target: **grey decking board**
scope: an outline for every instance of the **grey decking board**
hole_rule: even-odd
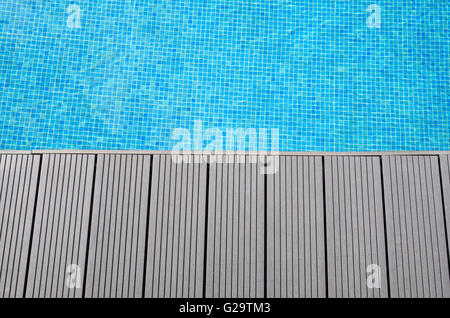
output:
[[[127,221],[135,216],[136,212],[133,206],[128,205],[126,209],[116,213],[125,202],[124,197],[126,193],[130,194],[131,180],[135,174],[130,166],[135,169],[140,169],[140,162],[133,156],[126,157],[99,156],[98,163],[92,220],[88,270],[88,278],[86,286],[86,297],[106,296],[115,297],[122,294],[129,295],[131,289],[130,298],[134,296],[134,283],[132,279],[124,280],[120,278],[119,269],[124,270],[125,266],[121,267],[121,257],[127,265],[133,261],[130,256],[133,249],[130,245],[128,254],[124,249],[124,243],[127,239],[126,234],[133,235],[129,232],[129,227],[125,228],[123,221],[126,215]],[[124,287],[123,282],[129,283]],[[129,269],[134,266],[129,265]]]
[[[415,248],[415,260],[417,265],[416,270],[417,280],[416,284],[418,297],[423,297],[430,293],[428,289],[424,288],[425,284],[428,280],[428,274],[423,270],[427,267],[422,264],[422,260],[427,258],[425,256],[426,251],[425,240],[422,231],[419,231],[419,228],[424,226],[422,220],[420,211],[421,201],[420,195],[418,194],[415,180],[416,170],[419,171],[415,167],[416,163],[411,156],[407,160],[408,176],[410,204]]]
[[[372,235],[376,235],[377,254],[377,258],[380,262],[381,270],[381,289],[374,290],[375,296],[380,297],[388,297],[389,283],[387,273],[388,267],[386,253],[386,240],[384,211],[383,200],[383,189],[381,165],[381,158],[377,157],[372,159],[372,161],[373,185],[372,183],[374,194],[372,201],[372,206],[376,213],[369,216],[374,218],[374,222],[372,223],[373,233]]]
[[[93,184],[93,180],[95,157],[91,156],[83,160],[81,165],[83,170],[85,173],[81,175],[80,181],[79,192],[77,195],[78,202],[77,203],[76,226],[76,230],[74,234],[73,241],[74,244],[72,257],[79,260],[80,267],[82,277],[85,278],[86,274],[84,273],[87,251],[86,252],[87,244],[88,228],[89,222],[92,190]],[[82,288],[72,290],[74,296],[78,297],[82,295]],[[70,290],[68,290],[69,294],[70,296]]]
[[[61,200],[62,191],[57,191],[62,188],[62,187],[65,170],[60,166],[65,165],[65,156],[56,156],[59,165],[55,167],[58,173],[54,179],[54,184],[52,188],[53,192],[49,198],[50,204],[50,210],[53,211],[51,219],[50,227],[47,231],[50,235],[49,241],[53,243],[44,251],[49,253],[44,255],[44,267],[45,269],[42,281],[45,281],[45,285],[42,296],[47,297],[55,296],[57,291],[53,287],[53,282],[58,280],[52,274],[54,271],[54,265],[57,257],[56,255],[58,239],[56,239],[60,231],[59,227],[60,223],[61,211],[58,206]]]
[[[217,195],[213,196],[209,194],[212,198],[208,200],[208,220],[207,229],[217,229],[218,220],[209,212],[210,210],[209,206],[215,207],[217,203],[215,202],[219,199],[220,191]],[[205,292],[204,290],[205,295],[214,295],[217,284],[212,283],[216,280],[217,275],[218,276],[214,270],[206,273]],[[207,244],[206,252],[206,265],[214,267],[216,259],[217,249],[214,249],[214,244]],[[209,176],[210,180],[213,180],[215,180],[217,173],[217,169],[215,164],[211,164],[209,167]],[[211,193],[213,187],[216,192],[217,186],[217,182],[212,185],[210,181],[209,186],[210,188],[209,193]],[[207,240],[215,242],[215,236],[209,236],[209,231],[208,233]]]
[[[323,199],[322,182],[322,162],[320,157],[295,157],[289,158],[280,156],[280,169],[276,174],[267,176],[267,200],[268,204],[267,211],[267,297],[274,297],[325,297],[325,281],[321,276],[325,277],[323,204],[319,201]],[[286,166],[295,163],[297,170],[297,188],[286,186],[288,171]],[[292,282],[288,281],[288,277],[293,277],[293,275],[286,273],[297,264],[299,270],[298,281],[292,287]],[[298,255],[294,263],[293,252],[286,249],[295,246],[292,242],[293,236],[298,239]],[[294,206],[292,200],[295,192],[298,206]],[[291,222],[296,223],[287,231]],[[293,191],[288,197],[286,191]],[[291,239],[291,244],[286,242]]]
[[[36,275],[37,277],[40,273],[37,267],[39,266],[38,259],[42,258],[41,257],[41,250],[42,252],[41,244],[44,240],[42,236],[43,219],[44,218],[43,213],[36,213],[34,227],[32,247],[31,251],[30,264],[28,270],[28,278],[26,294],[27,298],[35,295]],[[49,166],[50,165],[49,161],[50,157],[48,156],[42,156],[42,165],[38,196],[37,205],[41,208],[44,202],[44,198],[47,187],[48,176]]]
[[[301,293],[299,285],[301,264],[303,264],[300,258],[300,249],[303,245],[300,240],[300,233],[299,228],[303,228],[303,226],[300,226],[300,220],[302,219],[298,213],[293,213],[293,252],[292,259],[293,257],[293,297],[300,297]],[[303,188],[303,184],[298,178],[300,169],[298,165],[298,157],[291,158],[292,172],[292,188],[297,189]],[[299,191],[293,191],[292,196],[292,209],[297,212],[301,203],[302,205],[302,198],[299,194]]]
[[[164,279],[164,287],[162,291],[161,291],[163,295],[170,295],[172,291],[172,270],[173,242],[175,234],[174,228],[175,214],[175,203],[174,198],[176,194],[175,192],[176,184],[176,178],[177,172],[179,165],[175,165],[170,172],[170,182],[168,196],[168,203],[167,234],[166,245],[164,251],[166,252],[165,257],[165,264],[167,268]],[[170,236],[169,233],[174,233]]]
[[[229,236],[231,240],[231,256],[230,260],[231,270],[231,285],[230,287],[231,295],[238,295],[238,280],[239,252],[239,227],[240,211],[239,207],[241,192],[240,182],[240,178],[239,174],[240,172],[241,164],[235,162],[234,166],[233,183],[233,187],[229,190],[232,194],[231,206],[232,210],[231,219],[230,226],[231,224],[231,236]],[[243,287],[243,283],[239,285]]]
[[[228,175],[228,165],[222,165],[222,189],[221,187],[222,194],[222,198],[220,204],[220,234],[218,239],[220,243],[219,253],[219,262],[218,260],[219,268],[216,270],[219,274],[219,278],[218,282],[219,288],[219,295],[226,295],[226,265],[227,251],[226,244],[227,242],[225,236],[227,232],[227,219],[228,207],[227,209],[229,195],[228,190],[228,184],[229,180]],[[215,182],[211,180],[210,184]],[[210,212],[210,217],[212,214]]]
[[[0,255],[1,259],[0,266],[0,297],[8,298],[13,297],[22,297],[25,283],[26,266],[31,235],[31,231],[34,199],[35,199],[40,156],[3,154],[0,157],[0,210],[1,218],[0,225],[2,240],[0,247]],[[8,196],[15,200],[9,210],[5,207]],[[13,213],[13,217],[7,223],[6,212]],[[15,185],[7,181],[17,179]],[[15,163],[22,162],[19,166]]]
[[[93,211],[92,219],[86,288],[86,297],[142,297],[147,209],[151,157],[142,155],[98,155],[96,182],[94,193]]]
[[[433,169],[431,162],[430,157],[425,158],[419,158],[419,165],[423,166],[424,170],[424,176],[423,181],[425,186],[426,194],[426,201],[428,216],[428,220],[425,220],[428,224],[430,232],[431,254],[431,259],[433,263],[433,272],[435,292],[435,297],[441,297],[443,294],[442,286],[441,267],[442,265],[439,258],[439,239],[436,237],[439,230],[435,223],[435,198],[433,194],[431,180],[432,179],[430,173]],[[410,280],[415,279],[411,274]],[[443,201],[439,200],[439,204]]]
[[[206,168],[206,164],[196,164],[176,163],[172,161],[172,157],[167,155],[155,155],[154,160],[152,178],[152,192],[150,202],[147,271],[146,280],[145,297],[201,297],[203,286],[203,259],[204,239],[203,230],[205,222]]]
[[[207,185],[206,179],[207,177],[206,165],[204,165],[205,168],[200,169],[200,171],[197,194],[198,192],[198,204],[197,231],[197,247],[195,253],[196,261],[195,272],[196,288],[195,293],[202,297],[204,293],[204,275],[205,277],[204,268],[205,255],[206,251],[205,248],[206,214],[206,207],[207,197],[206,199],[207,191],[206,187]]]
[[[324,160],[325,164],[325,179],[327,248],[329,297],[387,297],[387,271],[384,247],[383,217],[381,187],[381,179],[379,157],[342,157],[326,156]],[[368,288],[366,283],[367,275],[366,269],[369,264],[377,264],[381,266],[381,290]]]
[[[142,158],[143,162],[142,167],[138,172],[140,172],[141,183],[137,191],[137,197],[139,197],[139,208],[142,213],[134,218],[134,225],[138,230],[133,241],[135,248],[133,248],[132,258],[134,261],[135,268],[134,272],[135,292],[134,297],[142,297],[142,290],[144,281],[143,272],[145,265],[146,267],[145,260],[141,255],[145,255],[145,248],[146,244],[145,240],[146,236],[146,224],[148,209],[149,182],[150,183],[149,177],[151,173],[151,159],[148,155]]]
[[[19,188],[15,181],[20,178],[21,171],[20,166],[22,161],[22,157],[15,157],[8,157],[6,165],[9,166],[7,173],[6,183],[7,187],[2,190],[2,194],[0,206],[2,211],[2,219],[0,226],[1,233],[0,234],[0,265],[1,263],[0,272],[0,277],[2,281],[5,280],[3,284],[2,293],[6,292],[10,293],[6,286],[7,275],[3,273],[9,264],[9,257],[5,258],[5,254],[10,250],[11,244],[10,238],[14,229],[11,223],[15,215],[14,211],[11,207],[11,202],[15,192],[14,190]],[[19,169],[16,168],[19,161]],[[18,169],[20,173],[16,173]],[[12,185],[9,190],[9,185]],[[12,179],[11,176],[11,170],[12,172]]]
[[[291,184],[291,175],[290,170],[292,166],[292,158],[285,157],[286,163],[284,176],[286,180],[282,185],[281,192],[285,194],[285,202],[284,207],[286,212],[285,225],[286,238],[285,249],[286,256],[285,257],[286,261],[285,268],[286,291],[286,295],[293,295],[293,281],[292,277],[293,273],[293,244],[293,224],[292,220],[294,214],[288,215],[288,211],[292,211],[292,193],[288,190]],[[291,254],[287,251],[292,251]]]
[[[450,297],[449,291],[450,285],[446,250],[444,220],[440,184],[438,161],[436,156],[420,157],[412,157],[408,160],[402,156],[387,156],[382,158],[385,181],[385,188],[387,227],[391,292],[392,297]],[[409,201],[408,206],[415,207],[409,211],[405,208],[405,201]],[[415,187],[414,191],[407,191],[409,187]],[[422,275],[416,275],[419,270]],[[419,254],[415,249],[420,248]],[[410,197],[415,193],[415,198]]]
[[[111,210],[111,225],[108,249],[109,251],[107,259],[108,265],[106,269],[106,273],[105,296],[113,297],[117,297],[117,288],[114,288],[114,285],[117,285],[118,279],[115,268],[119,265],[118,257],[120,250],[119,246],[122,239],[120,232],[121,228],[122,228],[121,216],[128,212],[121,209],[121,205],[123,198],[124,172],[124,161],[126,161],[126,157],[121,156],[117,156],[117,159],[114,172],[117,178],[118,179],[113,181],[113,191],[112,196],[113,198]]]
[[[366,254],[370,249],[370,244],[368,247],[369,239],[366,244],[365,233],[365,227],[367,223],[365,220],[368,219],[367,214],[367,209],[364,209],[363,205],[362,194],[363,193],[362,188],[363,180],[366,181],[366,178],[363,178],[362,173],[358,173],[361,169],[361,158],[354,158],[354,169],[351,170],[351,175],[354,176],[354,183],[352,188],[353,192],[354,190],[355,204],[353,208],[356,213],[358,233],[358,249],[359,259],[355,260],[361,264],[367,264],[367,260],[368,258]],[[356,295],[361,295],[361,297],[369,297],[369,292],[368,288],[365,288],[366,284],[366,274],[362,265],[359,269],[359,287],[360,289],[356,291]]]
[[[176,278],[178,280],[176,297],[182,297],[185,293],[185,284],[186,286],[184,275],[185,271],[186,257],[185,258],[186,252],[186,237],[187,229],[185,226],[181,226],[179,230],[179,234],[178,265]],[[187,220],[188,213],[183,213],[183,211],[187,211],[188,207],[188,202],[187,204],[188,196],[188,177],[189,173],[188,164],[183,163],[181,167],[182,169],[182,178],[181,182],[182,184],[180,192],[181,192],[180,201],[180,224],[186,224]]]
[[[70,264],[76,264],[80,266],[80,276],[84,277],[84,266],[86,251],[85,241],[89,216],[90,190],[92,183],[94,155],[54,155],[43,155],[43,160],[39,187],[32,247],[26,294],[27,297],[81,297],[81,288],[69,290],[65,285],[66,281],[66,267]],[[76,189],[68,199],[70,213],[68,226],[63,229],[60,218],[65,216],[60,209],[65,182],[72,184]],[[70,158],[75,159],[74,174],[67,174],[65,162]],[[62,236],[67,244],[64,249],[58,246],[60,241],[55,239]],[[60,269],[56,270],[55,264],[59,264]],[[47,224],[43,227],[43,221]]]
[[[286,193],[287,195],[286,186],[286,168],[285,163],[286,157],[282,157],[279,174],[279,192],[280,216],[280,279],[280,293],[281,297],[287,297],[287,286],[290,284],[287,280],[287,242],[289,238],[289,233],[287,233],[287,216],[288,212],[286,210]],[[280,180],[283,177],[284,181]]]
[[[252,163],[248,158],[241,160],[236,155],[234,163],[211,163],[210,169],[207,246],[206,283],[206,297],[262,297],[264,293],[264,276],[263,272],[264,256],[263,252],[264,246],[264,231],[263,227],[264,215],[263,197],[264,187],[264,181],[263,176],[257,173],[259,167],[256,163]]]
[[[149,238],[148,246],[149,252],[147,253],[154,258],[149,258],[150,264],[148,262],[147,265],[150,273],[147,276],[146,289],[147,295],[159,295],[159,278],[160,248],[162,224],[162,217],[158,211],[163,210],[162,205],[162,199],[164,195],[164,180],[166,168],[165,157],[157,156],[153,156],[154,160],[152,178],[153,180],[157,180],[157,186],[153,187],[155,190],[152,194],[150,209]],[[155,201],[155,206],[151,205]]]
[[[53,222],[50,233],[51,233],[50,241],[55,241],[55,244],[51,244],[48,250],[48,255],[47,266],[43,266],[48,269],[45,274],[45,278],[49,277],[46,281],[46,290],[51,291],[44,296],[56,297],[58,285],[55,284],[58,279],[59,278],[52,275],[56,261],[56,259],[60,259],[60,254],[56,255],[58,250],[57,245],[60,242],[57,238],[59,234],[63,235],[62,231],[60,231],[60,227],[62,215],[60,207],[62,192],[64,191],[57,191],[62,188],[62,184],[64,183],[65,169],[65,156],[61,156],[59,159],[59,165],[57,169],[58,173],[58,177],[56,179],[56,186],[54,186],[54,191],[53,200],[49,199],[52,203],[51,210],[55,211],[52,218]]]
[[[324,186],[323,182],[324,178],[324,171],[323,162],[322,158],[315,158],[315,172],[314,174],[316,178],[315,182],[316,204],[316,225],[317,231],[316,236],[317,256],[316,260],[317,260],[316,268],[317,274],[317,297],[326,297],[327,295],[325,289],[327,285],[326,277],[328,276],[324,273],[327,271],[326,264],[326,245],[327,243],[325,239],[326,238],[325,233],[326,232],[325,225],[325,217],[326,217],[325,213],[320,213],[320,211],[325,212],[324,192]]]
[[[174,209],[173,230],[174,234],[171,247],[172,249],[173,256],[170,279],[170,289],[173,295],[177,297],[178,283],[178,273],[182,259],[179,252],[181,246],[180,242],[181,232],[182,222],[181,224],[182,214],[181,205],[182,191],[183,173],[185,169],[183,169],[184,165],[182,164],[177,166],[177,170],[176,177],[174,181],[175,188],[174,199]]]
[[[263,175],[260,173],[261,169],[261,164],[253,165],[253,175],[256,175],[255,186],[255,190],[254,195],[256,204],[252,206],[255,211],[254,216],[257,222],[252,223],[255,240],[253,240],[254,249],[255,253],[253,262],[251,263],[255,268],[256,275],[251,276],[253,280],[251,286],[255,286],[255,290],[254,295],[258,297],[260,296],[264,296],[263,291],[263,285],[260,279],[264,279],[265,270],[264,265],[259,261],[265,257],[264,244],[262,239],[265,237],[266,230],[264,227],[265,221],[263,215],[257,212],[264,210],[264,203],[265,195],[263,190],[264,180]],[[257,157],[261,160],[261,155]],[[259,159],[258,162],[262,162]]]
[[[195,261],[195,272],[194,276],[195,286],[195,294],[202,295],[203,291],[203,271],[204,253],[205,243],[204,241],[205,237],[204,233],[205,227],[205,214],[206,210],[205,206],[206,202],[206,164],[198,166],[199,172],[198,177],[198,182],[197,182],[194,190],[197,194],[197,206],[198,206],[195,229],[196,233],[195,241],[196,243],[195,252],[193,253]]]
[[[55,216],[57,219],[60,211],[56,211],[55,207],[56,199],[58,193],[58,189],[60,185],[60,162],[62,159],[60,155],[54,155],[54,165],[53,169],[54,173],[51,182],[51,188],[50,195],[48,198],[49,206],[47,212],[47,225],[45,234],[44,238],[45,242],[49,242],[49,245],[47,245],[43,248],[43,252],[42,267],[40,278],[40,286],[38,296],[41,297],[45,297],[48,295],[47,290],[48,280],[51,280],[51,275],[49,275],[49,279],[47,279],[48,274],[50,267],[49,261],[51,261],[50,256],[52,250],[55,250],[53,234],[57,231],[57,226],[54,226]]]
[[[147,260],[146,281],[145,296],[153,295],[155,282],[155,263],[157,258],[155,257],[156,253],[156,238],[157,232],[156,230],[152,231],[149,230],[148,240],[149,240],[147,247],[148,252]],[[160,156],[153,156],[152,163],[152,177],[150,181],[152,190],[151,197],[156,199],[150,200],[150,211],[156,211],[158,206],[161,189],[159,185],[161,177],[161,160]],[[157,213],[150,213],[148,226],[150,227],[152,224],[157,225],[158,217]]]
[[[165,290],[166,258],[168,234],[168,219],[171,211],[169,210],[170,198],[169,200],[170,190],[171,174],[172,166],[170,157],[166,157],[164,163],[166,172],[165,177],[162,181],[163,183],[162,187],[163,191],[162,196],[161,212],[160,214],[161,218],[160,241],[159,253],[160,259],[159,258],[158,277],[157,294],[161,297],[166,297]],[[173,168],[175,169],[175,165]]]
[[[69,247],[66,251],[65,262],[61,262],[60,271],[60,276],[57,280],[58,285],[58,292],[61,292],[64,297],[82,297],[82,289],[70,289],[65,286],[67,273],[66,270],[67,264],[76,264],[80,266],[80,276],[84,279],[85,275],[84,270],[85,266],[86,244],[90,209],[91,191],[93,184],[94,161],[96,157],[92,156],[79,156],[75,157],[75,164],[74,175],[79,174],[79,178],[75,179],[72,190],[73,199],[70,206],[71,215],[69,220],[69,224],[66,232],[61,235],[68,233],[67,242]],[[57,212],[62,203],[55,201],[54,210]],[[70,181],[71,175],[67,174],[65,178],[61,182]],[[58,188],[55,190],[61,193],[59,185],[62,183],[58,182]],[[48,275],[51,275],[53,280],[55,274],[52,275],[50,270]],[[70,158],[66,155],[65,159],[72,159],[72,163],[74,158]],[[59,226],[58,231],[63,230]],[[53,297],[58,296],[50,294]],[[58,200],[62,200],[61,196]]]
[[[99,275],[100,268],[94,266],[95,262],[101,257],[101,247],[103,243],[103,236],[99,236],[101,232],[103,235],[103,227],[104,223],[103,221],[104,213],[98,214],[98,210],[100,206],[100,201],[104,194],[109,183],[104,181],[105,175],[107,178],[108,173],[105,173],[105,166],[108,167],[105,163],[105,156],[98,155],[94,189],[93,206],[95,210],[92,211],[91,220],[91,240],[89,246],[88,263],[88,267],[85,291],[85,295],[90,296],[90,295],[99,293],[99,285],[97,280],[96,280]],[[109,156],[107,159],[109,163]]]
[[[39,168],[42,157],[33,155],[28,157],[32,162],[30,169],[29,175],[30,177],[28,187],[28,192],[26,197],[26,201],[21,205],[26,212],[26,217],[23,232],[20,255],[20,261],[18,265],[19,270],[17,280],[17,290],[16,295],[22,296],[24,293],[25,283],[25,274],[28,269],[27,266],[26,261],[29,256],[28,252],[30,247],[32,232],[33,220],[32,216],[36,195],[37,197],[37,189],[39,174]]]
[[[423,281],[421,275],[420,266],[417,266],[419,258],[418,255],[419,248],[418,239],[418,235],[415,212],[417,212],[413,206],[412,197],[410,196],[412,185],[411,187],[410,181],[413,177],[410,172],[412,172],[408,168],[411,164],[412,158],[401,157],[402,173],[405,176],[403,184],[403,194],[402,192],[405,214],[410,212],[411,217],[406,219],[406,226],[408,250],[409,261],[411,274],[416,278],[410,285],[412,295],[421,295],[424,290],[420,290],[420,286]]]
[[[0,266],[0,281],[5,280],[5,286],[9,286],[9,292],[14,295],[16,286],[12,286],[13,278],[13,274],[16,273],[13,269],[17,250],[17,242],[19,239],[20,226],[23,224],[23,220],[21,223],[22,215],[26,213],[20,207],[23,200],[24,190],[27,180],[28,157],[21,160],[18,187],[17,191],[15,196],[12,196],[14,202],[10,209],[14,211],[12,221],[8,227],[8,232],[10,232],[10,244],[6,242],[5,246],[10,245],[8,250],[3,249],[1,265]]]
[[[149,182],[149,172],[145,171],[145,167],[149,165],[150,157],[125,156],[121,158],[124,164],[120,172],[120,183],[122,191],[119,186],[118,206],[117,213],[121,214],[121,218],[119,233],[116,229],[116,237],[120,238],[117,243],[118,251],[114,260],[112,269],[116,268],[117,272],[113,273],[114,277],[114,283],[111,289],[114,291],[114,285],[117,288],[112,297],[141,297],[141,291],[142,281],[134,279],[140,270],[136,271],[136,267],[143,270],[143,266],[137,266],[137,260],[140,256],[139,248],[144,249],[143,244],[136,244],[140,236],[137,231],[145,232],[145,219],[148,195],[147,187],[143,187]],[[144,157],[146,164],[144,165]]]
[[[113,292],[110,287],[113,279],[112,274],[112,269],[115,265],[112,258],[115,252],[114,245],[116,243],[117,239],[115,235],[117,208],[117,204],[119,192],[119,187],[121,175],[120,172],[120,166],[122,155],[110,157],[111,164],[109,166],[109,174],[110,190],[107,194],[106,202],[107,202],[105,213],[107,214],[105,226],[106,226],[105,233],[106,235],[102,258],[102,264],[104,264],[100,271],[105,273],[100,285],[101,290],[99,296],[102,297],[113,297]]]
[[[207,259],[206,258],[207,265],[206,280],[205,289],[206,287],[205,295],[211,297],[219,294],[220,269],[215,266],[219,263],[221,248],[216,248],[216,242],[220,242],[220,235],[218,240],[216,239],[217,235],[217,231],[221,229],[221,217],[215,212],[218,206],[220,211],[222,190],[221,192],[222,183],[215,182],[218,175],[221,176],[221,170],[223,167],[221,164],[219,171],[217,164],[214,163],[210,165],[210,181],[209,185],[210,189],[209,192],[210,198],[208,202],[209,205],[208,210],[208,232],[207,236],[208,242],[206,251]],[[212,231],[213,235],[210,235]]]
[[[6,250],[9,250],[9,245],[7,241],[10,235],[11,229],[9,225],[14,214],[13,210],[11,208],[11,202],[14,195],[14,189],[19,187],[15,183],[20,177],[17,172],[17,164],[19,160],[21,162],[22,157],[8,157],[6,165],[10,167],[6,173],[7,175],[6,184],[8,188],[11,185],[10,189],[7,188],[5,189],[1,199],[1,207],[4,213],[2,213],[2,219],[1,226],[2,232],[0,238],[0,244],[2,260],[2,270],[7,267],[7,262],[3,262],[3,257]],[[21,172],[19,167],[19,169],[19,175]]]
[[[71,191],[70,182],[63,182],[61,194],[60,203],[58,209],[63,214],[60,218],[60,225],[62,222],[62,231],[58,231],[57,243],[56,248],[57,257],[55,257],[55,267],[58,274],[56,279],[54,279],[54,283],[52,286],[52,296],[55,296],[55,294],[63,294],[64,284],[60,284],[60,282],[65,280],[66,274],[66,266],[65,261],[62,260],[61,255],[65,252],[66,248],[65,242],[69,240],[65,234],[69,232],[69,228],[70,224],[66,221],[71,218],[70,217],[67,212],[68,210],[67,206],[68,200],[72,196],[68,194]],[[72,163],[76,161],[75,160],[74,156],[68,156],[65,161],[64,172],[64,180],[68,180],[70,176],[75,174],[75,165]],[[72,191],[73,194],[73,188]]]
[[[450,155],[440,155],[440,166],[442,185],[442,191],[444,203],[445,217],[446,222],[447,244],[448,251],[447,252],[447,256],[449,260],[449,268],[450,266]]]
[[[192,240],[190,243],[189,284],[188,295],[193,295],[196,297],[201,297],[202,293],[203,261],[204,236],[200,237],[199,238],[198,227],[205,227],[205,206],[199,206],[199,196],[206,196],[206,164],[201,164],[199,165],[194,165],[192,173],[193,175],[193,183],[192,192],[193,196],[191,200],[192,211],[190,233]]]
[[[159,254],[160,256],[159,266],[158,294],[161,297],[166,297],[171,291],[171,285],[167,286],[167,282],[171,277],[170,273],[171,269],[170,264],[168,264],[168,257],[169,253],[168,248],[173,232],[171,232],[169,227],[173,210],[171,196],[173,193],[172,188],[175,184],[174,176],[178,165],[172,165],[171,157],[165,157],[165,167],[166,175],[165,175],[163,191],[162,212],[159,216],[162,216],[160,250]],[[190,286],[190,275],[188,275],[188,284],[184,286]],[[192,182],[196,182],[193,179],[193,171],[192,174]],[[192,224],[192,218],[191,220],[191,226]],[[188,293],[189,295],[189,288]]]
[[[361,257],[364,251],[363,244],[364,240],[363,239],[364,234],[361,227],[362,223],[362,215],[356,212],[362,210],[358,210],[358,202],[357,177],[358,173],[356,171],[358,164],[356,160],[360,158],[349,157],[350,168],[350,185],[352,201],[351,203],[352,215],[352,225],[354,230],[353,237],[356,242],[354,246],[354,251],[353,260],[354,264],[359,264],[363,263]],[[365,288],[363,277],[365,277],[364,273],[364,269],[360,266],[355,266],[355,296],[359,295],[363,296]]]
[[[224,295],[231,295],[233,291],[231,290],[232,284],[232,271],[231,273],[233,262],[232,256],[233,250],[232,244],[234,240],[232,236],[233,220],[233,215],[234,191],[235,185],[233,181],[234,179],[234,168],[231,164],[227,164],[227,182],[226,193],[227,193],[225,221],[225,231],[224,229],[225,237],[225,255],[223,261],[225,265],[224,270],[225,275],[224,280]]]
[[[354,244],[356,244],[356,240],[353,239],[353,229],[352,225],[353,213],[351,205],[351,198],[352,190],[350,187],[350,173],[351,167],[349,167],[349,157],[343,157],[343,184],[344,194],[343,198],[345,209],[344,207],[345,230],[347,246],[347,257],[346,264],[347,262],[348,281],[348,292],[347,297],[354,297],[355,293],[354,278],[355,280],[356,275],[354,274],[355,266],[353,259],[353,255],[355,254],[353,250]]]
[[[432,156],[430,159],[432,169],[429,177],[432,183],[432,187],[431,191],[434,195],[434,200],[433,204],[434,210],[434,216],[435,224],[437,228],[436,237],[438,241],[438,255],[440,263],[440,270],[442,285],[442,293],[444,297],[450,297],[450,269],[445,261],[448,260],[448,255],[446,249],[447,245],[445,233],[446,233],[445,216],[444,218],[445,208],[443,202],[441,188],[441,181],[439,169],[439,162],[437,156]]]
[[[338,209],[338,214],[337,219],[339,223],[339,229],[338,233],[340,240],[341,251],[345,251],[339,257],[341,261],[341,272],[342,292],[341,297],[348,297],[349,293],[348,282],[348,249],[347,238],[346,215],[345,202],[344,171],[343,160],[339,160],[338,163],[337,176],[338,188],[338,198],[339,202]],[[331,292],[329,296],[332,296]]]
[[[17,219],[18,221],[17,214],[16,205],[19,194],[22,188],[23,188],[24,178],[23,164],[26,158],[21,157],[16,160],[17,166],[19,169],[19,174],[15,173],[15,178],[13,186],[14,190],[11,192],[9,208],[10,209],[8,221],[3,223],[7,226],[6,233],[7,239],[1,243],[5,246],[2,255],[2,260],[1,275],[6,278],[6,287],[8,284],[8,273],[11,268],[11,262],[14,258],[10,258],[11,251],[14,240],[14,234],[17,234],[18,225],[16,225]],[[8,258],[10,261],[5,262]]]

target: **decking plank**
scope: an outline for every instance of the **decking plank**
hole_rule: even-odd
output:
[[[325,297],[325,281],[324,232],[323,205],[322,162],[321,157],[292,157],[280,156],[279,171],[272,175],[267,175],[268,201],[267,217],[268,221],[267,240],[268,240],[267,261],[270,265],[267,269],[267,287],[268,297]],[[297,278],[296,283],[291,282],[293,277]],[[298,181],[295,183],[291,182],[294,177]],[[294,267],[298,273],[293,273]],[[294,238],[298,241],[294,244]],[[296,175],[292,175],[295,170]]]
[[[447,240],[450,240],[450,155],[440,155],[440,166],[442,185],[442,191],[444,202],[445,217],[446,221],[446,226]],[[450,263],[450,241],[448,241],[448,249],[447,256],[449,259],[449,265]]]
[[[29,248],[31,237],[31,231],[33,215],[33,209],[36,193],[40,159],[40,155],[4,154],[0,154],[0,161],[0,248],[0,297],[5,298],[18,298],[23,297],[25,284],[25,279]]]
[[[86,297],[143,297],[157,297],[243,297],[263,297],[266,288],[268,297],[324,297],[327,284],[329,297],[388,297],[388,287],[392,297],[450,297],[449,252],[447,239],[450,223],[450,158],[449,154],[361,156],[279,156],[279,169],[275,174],[261,175],[261,156],[227,155],[232,162],[194,163],[198,155],[190,155],[191,163],[174,163],[170,154],[66,154],[52,153],[39,155],[0,153],[0,297],[83,297],[83,288],[68,288],[70,264],[77,264]],[[380,265],[381,288],[367,288],[370,264]],[[89,218],[91,222],[89,248],[87,252]],[[205,187],[209,170],[209,190]],[[32,224],[35,201],[36,213]]]
[[[450,297],[450,287],[448,261],[446,250],[444,216],[440,186],[439,166],[437,156],[412,156],[407,158],[403,156],[383,156],[383,173],[388,176],[385,183],[387,230],[389,257],[389,270],[391,278],[390,285],[392,297]]]
[[[148,247],[147,272],[145,297],[202,297],[203,289],[204,231],[205,225],[206,163],[194,163],[198,156],[191,156],[192,164],[183,162],[175,163],[170,155],[155,155],[152,176],[152,192],[150,202],[150,213]]]
[[[264,178],[259,172],[260,165],[256,156],[252,157],[235,156],[232,163],[211,163],[210,170],[208,220],[209,225],[207,231],[206,297],[264,297]]]
[[[151,156],[141,155],[119,155],[99,154],[97,162],[96,182],[94,192],[91,230],[90,237],[88,261],[88,270],[85,297],[126,297],[133,298],[142,297],[146,231],[147,209],[150,175]]]
[[[386,259],[384,249],[384,230],[381,185],[380,163],[378,157],[342,157],[326,156],[324,160],[325,164],[325,183],[327,242],[329,297],[333,298],[340,297],[387,297],[387,274]],[[380,265],[381,271],[380,288],[369,288],[367,284],[368,272],[368,267],[372,264]]]
[[[91,190],[95,155],[44,154],[42,160],[42,166],[39,186],[30,263],[26,293],[26,297],[81,297],[84,274]],[[79,278],[70,279],[70,273]],[[74,285],[69,287],[68,281],[73,281]],[[68,161],[74,163],[72,170]],[[72,264],[76,267],[68,268]]]

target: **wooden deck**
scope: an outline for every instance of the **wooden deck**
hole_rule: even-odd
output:
[[[450,297],[450,266],[448,234],[450,227],[450,153],[288,153],[280,154],[278,171],[274,174],[260,174],[262,163],[250,155],[239,155],[242,160],[231,163],[174,163],[169,153],[157,152],[0,152],[0,297],[292,297],[296,298],[313,297]],[[372,273],[371,263],[379,267],[379,288],[368,288],[367,279]]]

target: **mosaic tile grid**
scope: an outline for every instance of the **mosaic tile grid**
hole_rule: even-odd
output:
[[[194,121],[201,120],[204,128],[280,129],[279,148],[284,151],[450,150],[449,7],[447,1],[369,1],[209,0],[143,1],[121,0],[30,1],[0,0],[0,149],[130,149],[169,150],[176,142],[171,137],[174,128],[193,129]],[[366,7],[377,4],[381,11],[379,28],[368,28]],[[73,11],[66,12],[72,4],[80,8],[79,28],[74,27]]]

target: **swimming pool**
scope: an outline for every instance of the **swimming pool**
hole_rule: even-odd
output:
[[[446,1],[369,1],[209,0],[143,1],[121,0],[26,1],[0,0],[0,149],[111,149],[170,150],[174,147],[173,130],[179,128],[193,131],[195,122],[201,122],[204,128],[216,128],[222,131],[230,128],[279,129],[279,151],[381,151],[404,150],[450,150],[450,89],[449,72],[450,60],[449,29],[450,9]]]

